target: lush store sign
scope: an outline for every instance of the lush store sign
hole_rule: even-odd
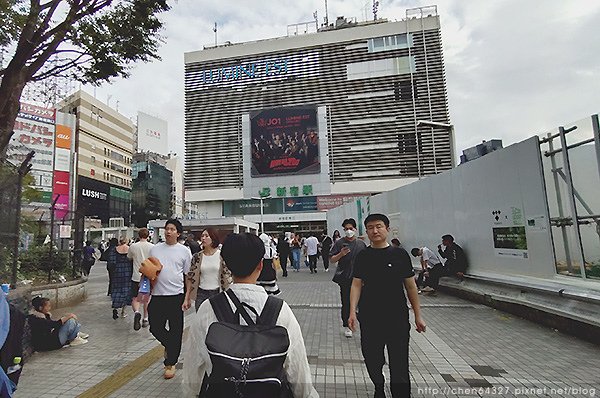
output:
[[[264,78],[275,77],[287,74],[288,70],[288,59],[274,59],[247,63],[245,64],[233,65],[200,71],[201,82],[207,84],[234,81],[243,79]]]

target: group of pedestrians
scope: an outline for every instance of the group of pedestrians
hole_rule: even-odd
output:
[[[125,307],[131,305],[134,312],[134,330],[149,326],[151,334],[164,346],[164,378],[174,378],[182,346],[185,312],[193,306],[195,310],[190,319],[183,382],[185,396],[196,397],[245,396],[318,397],[313,386],[301,329],[290,307],[279,297],[274,260],[279,257],[285,277],[287,259],[291,257],[294,269],[299,269],[296,251],[305,250],[311,273],[316,273],[317,258],[321,256],[326,271],[331,261],[338,264],[332,280],[339,285],[343,334],[350,339],[360,323],[361,349],[368,374],[374,385],[376,398],[385,397],[383,369],[386,349],[392,397],[410,397],[409,354],[410,329],[408,299],[414,314],[414,327],[417,332],[425,332],[426,324],[420,310],[417,282],[409,254],[398,242],[388,243],[390,224],[388,217],[382,214],[370,214],[364,222],[369,245],[357,236],[357,222],[351,218],[342,221],[343,236],[337,239],[323,231],[319,239],[313,234],[303,240],[298,234],[280,235],[274,239],[265,234],[230,234],[222,244],[218,231],[208,228],[202,232],[199,245],[191,235],[182,245],[183,226],[179,220],[171,219],[165,223],[165,241],[154,245],[148,241],[149,233],[145,227],[139,230],[139,241],[128,247],[126,239],[110,241],[106,253],[113,318],[125,317]],[[48,299],[35,298],[33,320],[37,329],[34,341],[38,349],[53,349],[69,344],[85,344],[89,336],[81,331],[75,315],[69,314],[56,321],[52,321]],[[450,273],[463,278],[467,264],[464,252],[450,235],[444,235],[436,253],[426,247],[413,248],[410,253],[421,260],[423,288],[437,289],[440,276]],[[140,286],[145,276],[151,280],[151,300],[143,301]],[[148,274],[149,261],[154,274]]]

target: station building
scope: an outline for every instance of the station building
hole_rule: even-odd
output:
[[[207,217],[240,217],[253,222],[264,221],[266,232],[290,230],[315,231],[325,226],[326,210],[366,195],[392,190],[423,177],[451,169],[454,165],[453,133],[449,117],[439,17],[434,8],[432,13],[418,12],[398,22],[379,20],[359,23],[340,18],[333,24],[319,28],[315,32],[242,43],[220,45],[185,54],[185,183],[186,201],[198,204],[198,213]]]

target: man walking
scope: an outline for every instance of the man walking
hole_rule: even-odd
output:
[[[309,266],[311,274],[317,273],[316,266],[317,266],[318,252],[319,240],[313,235],[315,234],[311,232],[309,237],[305,241],[304,245],[306,248],[307,255],[309,260]]]
[[[424,332],[427,326],[421,316],[419,300],[411,260],[405,249],[390,246],[387,241],[389,230],[389,218],[382,214],[371,214],[364,220],[371,246],[358,253],[354,269],[354,278],[352,283],[350,317],[348,322],[351,329],[355,331],[360,320],[362,351],[368,373],[375,386],[375,398],[385,398],[384,385],[385,381],[382,371],[385,361],[383,348],[387,347],[392,398],[405,398],[411,395],[408,354],[409,350],[409,314],[404,289],[414,311],[416,331]]]
[[[154,284],[152,291],[152,297],[148,308],[149,316],[150,331],[165,348],[165,358],[164,363],[165,367],[164,378],[169,380],[175,376],[175,366],[178,361],[181,349],[183,328],[183,311],[190,307],[184,305],[184,276],[189,272],[192,258],[191,250],[177,242],[183,231],[182,223],[176,219],[170,219],[165,222],[165,242],[156,245],[150,249],[150,257],[154,257],[160,261],[162,268]],[[168,321],[168,330],[166,326]]]
[[[344,335],[348,338],[352,337],[353,333],[348,324],[348,320],[350,315],[350,293],[352,281],[354,263],[357,255],[367,247],[363,241],[356,238],[356,222],[352,217],[343,221],[342,226],[344,230],[345,237],[336,241],[330,253],[331,262],[337,262],[337,268],[332,280],[339,285],[340,289],[341,303],[342,304],[341,313],[342,321],[344,329]]]
[[[330,251],[333,244],[332,238],[327,235],[327,231],[325,229],[322,233],[321,246],[321,254],[325,271],[325,272],[329,272]]]
[[[189,234],[186,239],[184,245],[189,248],[192,254],[192,256],[201,251],[201,247],[199,243],[196,240],[194,235],[193,234]]]
[[[138,231],[139,241],[130,246],[127,256],[132,262],[132,307],[134,311],[134,330],[138,330],[142,327],[147,327],[149,323],[148,318],[148,304],[144,304],[143,321],[140,312],[140,308],[142,304],[138,301],[139,284],[141,279],[140,266],[144,260],[150,257],[150,249],[154,246],[152,243],[148,242],[149,232],[147,228],[142,228]]]

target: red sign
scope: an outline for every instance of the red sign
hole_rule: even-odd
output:
[[[69,208],[70,174],[69,172],[61,171],[54,171],[53,196],[53,200],[56,199],[56,195],[60,195],[56,203],[55,208],[55,216],[61,220],[68,212]]]

